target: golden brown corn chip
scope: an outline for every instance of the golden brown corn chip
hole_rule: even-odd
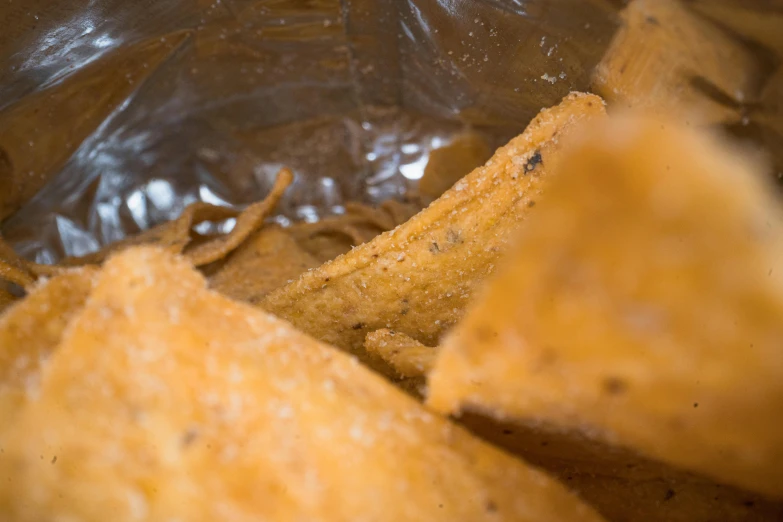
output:
[[[297,277],[304,272],[319,265],[319,261],[299,247],[288,231],[276,226],[265,226],[230,255],[225,262],[209,279],[210,287],[223,294],[237,300],[254,303],[273,290],[279,288]]]
[[[293,180],[293,175],[289,169],[285,168],[280,171],[270,194],[263,200],[251,205],[241,212],[230,208],[199,202],[189,205],[177,219],[159,225],[134,236],[113,243],[98,251],[85,256],[66,258],[58,265],[45,265],[29,262],[19,257],[0,237],[0,278],[26,287],[32,284],[38,277],[56,275],[62,273],[69,267],[101,264],[109,255],[133,246],[152,245],[162,248],[172,253],[182,253],[196,266],[202,266],[219,261],[243,243],[246,239],[263,225],[265,219],[278,203],[283,193]],[[207,221],[219,221],[236,217],[236,223],[233,229],[226,235],[204,238],[199,242],[194,241],[193,227],[199,223]]]
[[[723,2],[712,0],[697,0],[691,2],[692,8],[696,11],[730,29],[743,37],[760,44],[779,53],[783,53],[783,33],[780,29],[783,25],[783,14],[779,6],[773,9],[771,5],[762,6],[758,5],[743,5],[735,1]]]
[[[298,223],[287,229],[282,229],[276,226],[266,226],[250,238],[224,261],[203,268],[202,272],[208,275],[212,288],[235,299],[255,303],[270,292],[292,281],[306,271],[341,255],[356,246],[399,224],[398,219],[408,219],[413,213],[413,206],[389,201],[377,209],[358,204],[350,203],[346,205],[346,214],[325,219],[317,223]]]
[[[250,235],[263,225],[264,220],[276,206],[286,189],[293,180],[293,173],[285,167],[280,172],[270,193],[264,200],[251,205],[241,212],[231,208],[199,202],[189,205],[177,219],[159,225],[138,235],[111,244],[99,251],[82,257],[65,259],[63,264],[71,266],[79,266],[87,264],[100,264],[111,254],[131,246],[152,245],[161,247],[173,253],[182,253],[196,266],[206,265],[222,258],[239,246]],[[236,217],[236,224],[229,234],[214,237],[196,245],[191,245],[191,236],[192,228],[199,223],[207,221],[219,221]]]
[[[636,451],[643,455],[732,485],[783,498],[783,423],[778,419],[783,397],[783,250],[780,208],[756,171],[737,150],[671,123],[620,119],[597,129],[564,162],[545,202],[523,231],[521,241],[504,270],[442,348],[429,382],[431,407],[442,412],[477,411],[525,423],[547,423],[561,430],[575,430]]]
[[[120,522],[136,520],[239,521],[273,520],[472,521],[596,521],[601,519],[554,481],[434,415],[346,355],[322,345],[267,314],[206,290],[204,279],[185,262],[157,249],[141,248],[120,253],[107,262],[83,311],[73,320],[44,373],[38,399],[26,405],[9,431],[0,458],[0,508],[10,522],[42,521],[51,519]]]
[[[437,198],[450,188],[460,179],[486,162],[492,155],[492,151],[484,138],[477,133],[469,131],[459,135],[448,145],[431,151],[429,159],[418,187],[419,193],[430,200]]]
[[[573,93],[556,107],[542,112],[521,135],[499,150],[487,164],[467,176],[429,207],[401,226],[304,275],[293,283],[268,295],[259,305],[292,323],[305,332],[357,355],[375,368],[393,376],[393,371],[365,353],[363,345],[366,333],[389,327],[429,345],[436,345],[441,334],[457,321],[474,289],[493,269],[493,264],[505,249],[509,237],[520,225],[540,196],[548,173],[556,161],[565,138],[578,124],[604,115],[604,103],[597,96]]]
[[[365,350],[372,356],[379,357],[395,370],[400,378],[422,378],[431,370],[438,349],[427,346],[404,334],[385,329],[368,334],[365,341]]]
[[[289,232],[303,249],[322,263],[329,261],[374,238],[381,233],[392,229],[406,221],[416,213],[418,208],[411,204],[405,204],[391,200],[381,204],[379,209],[356,203],[346,203],[346,214],[330,217],[314,223],[298,223],[289,228]]]
[[[34,287],[26,297],[0,317],[0,420],[0,432],[7,428],[26,395],[36,392],[40,376],[40,369],[59,343],[65,328],[83,305],[92,288],[95,271],[89,268],[71,270]]]
[[[285,167],[280,172],[269,194],[264,200],[251,205],[237,216],[235,225],[231,232],[225,235],[215,237],[202,244],[196,245],[191,248],[185,247],[184,255],[196,267],[208,264],[220,259],[235,249],[253,233],[263,225],[265,219],[275,208],[286,189],[293,181],[293,173]]]
[[[4,240],[0,235],[0,282],[5,281],[24,287],[32,285],[35,281],[36,277],[28,268],[25,263]]]
[[[647,109],[678,116],[684,112],[705,123],[720,123],[739,122],[742,116],[738,104],[757,96],[762,78],[759,64],[751,51],[740,41],[709,22],[692,13],[677,0],[633,0],[623,12],[623,24],[594,74],[593,89],[611,104]],[[720,98],[729,99],[732,103],[721,103]],[[708,93],[715,90],[721,95],[715,96]]]

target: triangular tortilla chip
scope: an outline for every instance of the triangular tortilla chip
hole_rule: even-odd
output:
[[[149,247],[125,251],[107,262],[83,311],[73,320],[43,375],[39,399],[27,405],[11,428],[0,457],[0,509],[11,522],[36,522],[49,519],[128,522],[133,520],[242,521],[270,520],[373,521],[597,521],[601,519],[560,485],[433,414],[345,354],[322,345],[263,312],[206,290],[206,282],[186,261]]]
[[[502,272],[451,338],[444,342],[429,382],[429,405],[440,412],[478,411],[524,423],[549,424],[561,430],[574,430],[635,450],[641,454],[743,488],[783,498],[783,421],[778,420],[783,402],[783,231],[780,207],[756,169],[736,149],[673,123],[620,119],[595,130],[565,161],[546,200],[523,232],[521,241]]]
[[[26,297],[0,317],[0,420],[0,432],[9,427],[14,416],[26,397],[36,395],[42,366],[59,343],[65,328],[84,304],[92,288],[95,275],[94,268],[75,269],[37,285]]]
[[[365,362],[393,377],[395,371],[366,354],[363,346],[366,333],[384,328],[394,329],[428,345],[436,345],[441,334],[458,320],[475,287],[492,271],[509,238],[529,213],[541,195],[548,173],[556,161],[566,136],[580,124],[604,115],[604,103],[597,96],[573,93],[556,107],[542,112],[521,135],[499,150],[486,165],[472,172],[426,209],[401,226],[304,275],[293,283],[268,295],[259,306],[291,322],[306,333],[357,355]]]

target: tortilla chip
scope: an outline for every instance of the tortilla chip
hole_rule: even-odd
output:
[[[492,155],[492,151],[484,138],[478,133],[471,131],[467,131],[455,137],[452,142],[445,146],[431,150],[423,175],[418,186],[418,190],[421,195],[430,200],[435,199],[444,193],[463,177],[486,162]]]
[[[437,352],[436,348],[426,346],[404,334],[395,332],[387,329],[383,329],[368,334],[365,341],[365,348],[368,353],[382,359],[397,372],[398,376],[404,378],[423,378],[432,369]]]
[[[592,132],[565,160],[545,203],[523,230],[521,241],[505,268],[442,348],[429,381],[429,405],[437,411],[451,414],[468,409],[523,423],[548,423],[562,430],[574,430],[638,451],[641,455],[759,493],[783,498],[783,422],[778,420],[783,395],[783,271],[778,269],[783,257],[783,221],[778,202],[740,151],[672,123],[621,118]]]
[[[25,288],[35,283],[36,277],[28,268],[23,261],[4,240],[0,235],[0,281],[4,281],[18,285]]]
[[[293,280],[304,272],[319,265],[319,261],[302,249],[287,231],[277,226],[266,226],[249,239],[226,259],[225,263],[208,279],[211,288],[233,299],[253,303],[258,302],[263,296]]]
[[[542,112],[524,133],[499,150],[487,164],[467,176],[429,207],[401,226],[302,276],[296,281],[268,295],[259,306],[287,320],[310,335],[355,354],[372,367],[394,378],[395,371],[366,353],[363,346],[366,334],[385,327],[405,334],[427,345],[437,345],[440,335],[458,320],[475,287],[494,269],[494,263],[505,250],[508,239],[529,213],[542,193],[545,179],[558,157],[565,137],[581,123],[604,115],[604,103],[597,96],[573,93],[558,106]]]
[[[111,254],[134,246],[153,245],[174,253],[182,253],[196,266],[203,266],[220,260],[233,251],[263,225],[265,219],[277,205],[284,192],[293,180],[293,173],[285,167],[280,172],[271,191],[265,199],[251,205],[241,212],[231,208],[199,202],[189,205],[178,218],[161,224],[134,236],[110,244],[98,251],[84,256],[65,258],[60,265],[44,265],[30,262],[21,258],[0,238],[0,278],[26,287],[34,283],[38,277],[59,275],[72,267],[102,264]],[[193,226],[206,221],[220,221],[236,217],[236,224],[229,234],[204,239],[199,242],[194,241]]]
[[[742,120],[741,104],[756,97],[763,80],[762,67],[752,52],[739,40],[708,21],[697,16],[677,0],[633,0],[621,14],[624,22],[594,74],[593,89],[611,104],[657,111],[664,114],[680,117],[685,113],[704,123],[733,123]]]
[[[297,223],[288,230],[303,249],[322,263],[332,260],[356,247],[373,239],[381,233],[394,228],[416,214],[418,208],[411,204],[405,204],[391,200],[384,202],[379,209],[356,203],[346,203],[346,214],[330,217],[314,223]]]
[[[185,249],[184,254],[196,267],[211,263],[224,257],[235,249],[253,233],[262,226],[266,217],[274,210],[286,189],[293,181],[293,173],[287,168],[283,168],[279,173],[271,190],[265,199],[249,206],[237,216],[235,225],[231,232],[225,235],[218,236],[204,243]],[[214,218],[206,218],[210,220]]]
[[[0,508],[11,522],[41,521],[54,518],[88,521],[175,520],[202,521],[227,520],[366,520],[379,521],[423,520],[596,521],[601,519],[559,484],[434,415],[346,355],[322,345],[263,312],[206,290],[204,279],[185,262],[157,249],[143,248],[123,252],[107,261],[87,305],[69,327],[43,377],[39,398],[21,411],[0,454]]]
[[[182,253],[196,266],[207,265],[226,256],[263,225],[264,220],[277,205],[284,192],[293,180],[293,173],[284,167],[279,173],[274,185],[265,199],[249,206],[241,212],[231,208],[199,202],[189,205],[177,219],[159,225],[132,237],[113,243],[94,253],[81,257],[64,259],[63,264],[67,266],[80,266],[88,264],[101,264],[109,255],[133,246],[150,245],[161,247],[172,253]],[[197,224],[208,221],[220,221],[236,217],[236,224],[229,234],[213,237],[195,245],[191,245],[193,229]]]
[[[287,229],[274,226],[268,226],[259,231],[222,262],[203,267],[202,272],[209,276],[210,285],[214,289],[237,300],[255,303],[272,291],[290,283],[304,272],[347,252],[353,247],[368,241],[382,232],[393,228],[399,224],[398,219],[407,219],[414,213],[412,205],[389,201],[377,208],[353,203],[346,204],[346,214],[328,218],[316,223],[298,223]]]
[[[95,270],[85,268],[71,271],[36,286],[26,297],[0,317],[0,417],[3,421],[0,431],[8,427],[13,417],[23,402],[25,396],[36,393],[40,376],[40,370],[60,341],[66,326],[82,307],[92,288]]]
[[[778,6],[775,10],[768,8],[771,6],[743,5],[734,1],[726,2],[721,2],[714,0],[695,0],[690,4],[694,10],[728,28],[742,37],[764,46],[780,55],[783,51],[783,34],[780,30],[783,25],[783,13]]]

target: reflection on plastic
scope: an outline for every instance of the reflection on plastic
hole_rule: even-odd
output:
[[[0,5],[0,21],[7,30],[0,37],[0,217],[4,234],[22,254],[41,263],[81,254],[174,217],[193,201],[242,206],[266,195],[280,166],[289,165],[297,177],[283,201],[275,221],[312,220],[341,211],[349,200],[373,202],[401,196],[419,183],[434,148],[448,145],[470,127],[494,147],[523,128],[538,110],[555,102],[571,90],[585,90],[619,23],[620,0],[142,0],[131,2],[120,0],[28,0]]]

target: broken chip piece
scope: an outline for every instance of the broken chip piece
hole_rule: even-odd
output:
[[[572,93],[558,106],[541,112],[521,135],[499,150],[486,165],[475,170],[423,211],[399,227],[302,276],[296,281],[266,296],[258,305],[285,319],[312,336],[357,355],[369,365],[391,377],[395,376],[394,370],[377,358],[368,356],[363,346],[366,333],[389,327],[428,345],[436,345],[441,335],[459,319],[473,291],[493,269],[494,264],[504,251],[509,240],[541,196],[549,172],[557,161],[565,139],[579,125],[605,114],[603,101],[595,95]]]
[[[231,208],[199,202],[189,205],[178,218],[161,224],[134,236],[110,244],[98,251],[84,256],[65,258],[59,265],[46,265],[29,262],[21,258],[0,237],[0,278],[27,287],[39,277],[56,275],[71,267],[101,264],[109,255],[133,246],[154,245],[174,253],[181,253],[197,267],[213,263],[222,259],[234,250],[264,224],[264,220],[277,205],[287,187],[293,182],[293,173],[284,167],[279,173],[274,185],[266,198],[249,206],[241,212]],[[230,218],[237,219],[233,229],[227,234],[204,238],[195,242],[193,228],[201,222],[226,220]]]
[[[761,494],[783,498],[783,423],[776,421],[783,399],[783,273],[778,268],[783,255],[780,208],[752,163],[739,151],[685,127],[661,121],[621,118],[596,128],[566,158],[540,209],[524,228],[520,243],[502,272],[449,339],[444,342],[429,380],[429,406],[440,412],[478,411],[499,418],[581,432],[638,452],[644,456]]]
[[[90,522],[148,520],[344,520],[598,521],[602,519],[553,479],[471,436],[466,431],[433,414],[345,354],[322,345],[266,313],[207,290],[205,280],[183,259],[149,247],[127,250],[107,260],[83,309],[72,319],[43,373],[35,401],[27,403],[4,435],[0,463],[0,508],[9,522],[35,522],[55,518]]]
[[[280,171],[273,187],[265,199],[249,206],[240,212],[231,208],[199,202],[189,205],[177,219],[167,222],[127,239],[113,243],[99,251],[84,257],[66,259],[62,264],[70,266],[101,263],[112,253],[132,246],[151,245],[162,247],[174,253],[182,253],[197,267],[217,261],[235,249],[250,235],[262,226],[265,218],[273,211],[287,187],[293,182],[293,174],[289,169],[285,168]],[[228,234],[211,237],[197,244],[192,244],[192,230],[197,224],[207,221],[219,221],[235,217],[236,223]]]

